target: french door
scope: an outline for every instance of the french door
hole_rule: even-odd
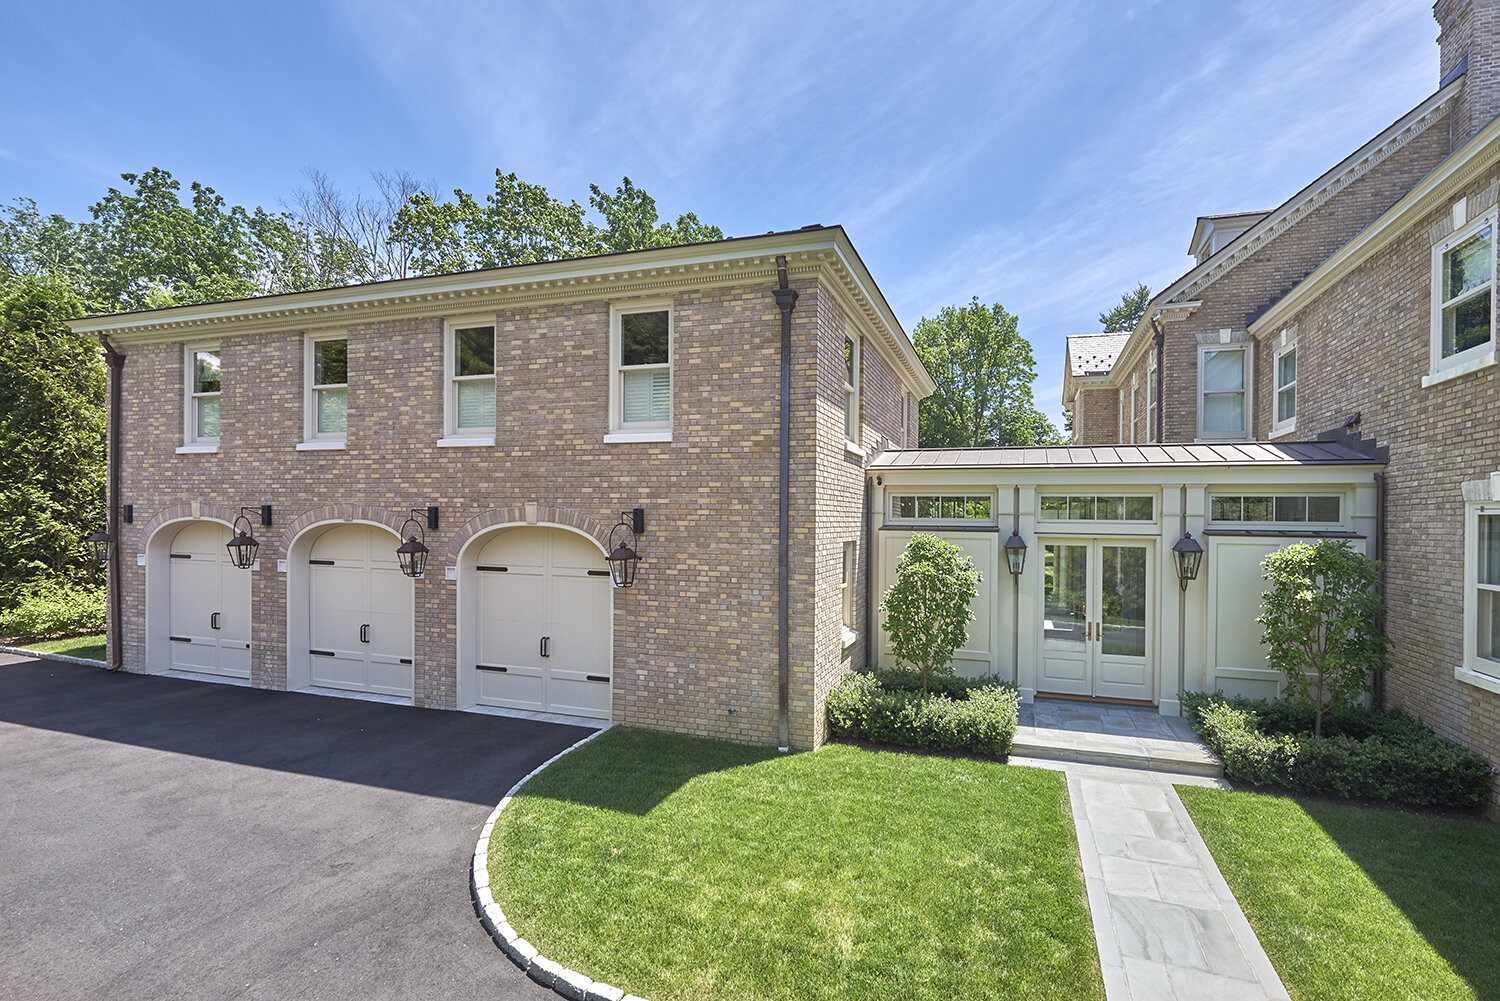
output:
[[[1037,687],[1039,692],[1150,701],[1154,695],[1154,552],[1150,543],[1115,539],[1060,539],[1043,542],[1043,581],[1041,662]]]

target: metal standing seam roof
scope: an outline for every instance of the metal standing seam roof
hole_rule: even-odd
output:
[[[1199,443],[1144,445],[907,449],[884,452],[870,464],[870,468],[900,469],[1082,467],[1107,468],[1193,466],[1330,465],[1383,465],[1382,461],[1343,445],[1319,442],[1287,443],[1242,442],[1238,443]]]
[[[1130,332],[1108,332],[1099,334],[1069,335],[1066,340],[1068,356],[1072,375],[1076,377],[1108,373],[1130,338]]]

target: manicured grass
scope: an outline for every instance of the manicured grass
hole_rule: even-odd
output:
[[[816,752],[780,756],[770,749],[617,728],[559,761],[530,782],[502,815],[490,847],[491,890],[513,926],[549,958],[653,1001],[681,999],[1102,999],[1104,995],[1065,783],[1060,773],[998,764],[830,745]]]
[[[106,643],[104,634],[94,634],[63,639],[28,642],[19,645],[27,649],[104,661],[106,657]]]
[[[1492,932],[1500,925],[1500,828],[1482,821],[1247,792],[1179,786],[1179,794],[1294,1000],[1303,1001],[1378,1001],[1415,998],[1433,1001],[1500,998],[1500,952]]]

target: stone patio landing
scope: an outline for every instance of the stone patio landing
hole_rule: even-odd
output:
[[[1223,774],[1222,764],[1180,717],[1164,717],[1152,708],[1039,698],[1020,707],[1020,723],[1011,753],[1019,757],[1076,762],[1217,777]]]

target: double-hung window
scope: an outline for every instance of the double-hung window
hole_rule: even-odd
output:
[[[304,371],[305,395],[305,418],[304,445],[315,447],[336,447],[345,441],[347,430],[347,402],[348,388],[347,335],[340,333],[309,335],[305,342]]]
[[[1199,361],[1199,437],[1205,439],[1242,439],[1248,436],[1249,418],[1249,348],[1246,344],[1201,346]]]
[[[843,411],[845,440],[848,445],[858,448],[860,431],[859,397],[860,351],[859,343],[853,338],[845,337],[843,348],[844,406]]]
[[[1500,694],[1500,503],[1468,504],[1468,513],[1464,608],[1465,614],[1464,663],[1457,673],[1459,678]]]
[[[220,431],[220,396],[221,392],[220,353],[218,346],[188,346],[185,353],[185,428],[184,447],[189,450],[204,451],[216,449],[219,443]]]
[[[1495,315],[1494,277],[1496,265],[1495,216],[1491,213],[1462,228],[1433,248],[1431,368],[1427,384],[1465,373],[1495,361],[1494,319]]]
[[[1273,435],[1285,434],[1296,429],[1296,391],[1298,354],[1296,344],[1291,344],[1274,355],[1274,416],[1271,431]]]
[[[1134,444],[1137,438],[1136,429],[1136,421],[1137,411],[1136,406],[1139,383],[1137,373],[1132,373],[1130,385],[1129,418],[1128,433],[1126,439],[1128,443]]]
[[[1147,395],[1146,408],[1147,420],[1146,441],[1154,444],[1157,440],[1156,417],[1157,411],[1157,400],[1156,383],[1158,375],[1155,356],[1153,352],[1147,371],[1146,390]]]
[[[855,628],[855,571],[856,543],[852,541],[845,541],[842,548],[841,586],[843,637],[845,647],[850,646],[856,637]]]
[[[446,324],[446,351],[445,442],[492,443],[494,439],[496,403],[495,328],[493,323],[451,321]]]
[[[653,303],[611,308],[611,336],[610,433],[605,440],[624,441],[671,441],[673,396],[672,389],[673,311],[669,303]]]

